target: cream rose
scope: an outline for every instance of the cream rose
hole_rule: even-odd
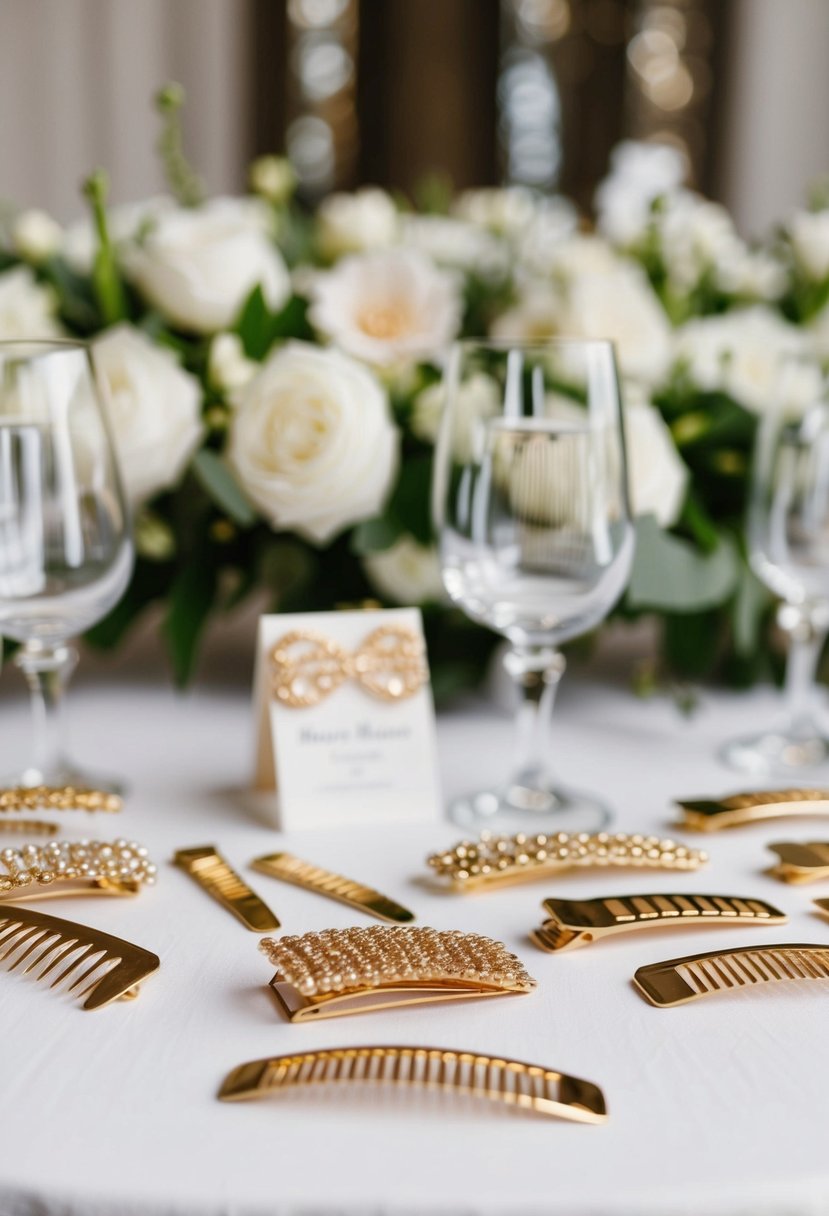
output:
[[[26,267],[18,267],[0,274],[0,340],[33,339],[51,339],[61,337],[63,332],[56,316],[56,300],[51,289],[38,283],[30,269]]]
[[[603,234],[617,245],[628,246],[639,240],[649,224],[654,200],[663,195],[670,195],[680,186],[685,175],[685,165],[682,155],[675,149],[665,145],[623,140],[614,150],[611,156],[610,172],[597,189],[595,199],[598,227]]]
[[[103,388],[121,472],[128,497],[135,506],[178,482],[203,436],[201,417],[201,388],[197,379],[180,367],[172,352],[154,343],[139,330],[123,323],[107,331],[93,342],[93,357],[97,376]]]
[[[320,206],[317,215],[319,249],[322,256],[331,261],[347,254],[386,247],[395,243],[398,237],[399,221],[397,209],[391,196],[379,188],[367,187],[352,193],[335,193],[326,198]]]
[[[634,386],[626,386],[624,417],[628,464],[628,479],[632,511],[635,516],[651,514],[663,528],[669,528],[677,521],[685,499],[689,477],[688,468],[680,458],[669,429],[661,415]]]
[[[269,307],[277,310],[291,294],[290,275],[271,237],[272,216],[267,205],[260,199],[217,198],[198,208],[178,210],[162,214],[144,240],[124,257],[127,271],[147,300],[174,324],[190,332],[211,333],[231,326],[253,288],[260,285]]]
[[[487,281],[499,282],[508,276],[510,259],[508,246],[491,233],[457,219],[439,215],[410,215],[402,220],[402,239],[405,246],[417,250],[441,266],[474,274]]]
[[[20,257],[35,265],[40,265],[60,249],[63,237],[63,231],[60,225],[47,213],[41,210],[32,209],[19,213],[13,221],[11,234],[14,247]]]
[[[816,280],[822,280],[829,276],[829,210],[814,212],[798,212],[791,219],[788,226],[792,248],[799,264],[809,277]]]
[[[435,546],[422,546],[411,536],[405,533],[389,549],[364,557],[363,564],[369,579],[380,595],[393,603],[416,606],[424,603],[442,601],[447,598],[442,580],[438,553]]]
[[[391,422],[386,394],[375,376],[366,368],[342,353],[297,342],[288,344],[272,354],[255,377],[238,392],[226,456],[245,494],[276,530],[292,530],[317,543],[324,544],[348,526],[378,514],[390,489],[397,468],[398,434]]]

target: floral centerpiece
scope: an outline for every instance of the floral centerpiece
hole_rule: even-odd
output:
[[[295,178],[289,163],[271,156],[252,164],[250,197],[207,199],[181,151],[178,123],[180,92],[170,87],[160,97],[164,126],[161,145],[173,194],[108,209],[102,173],[86,182],[91,218],[64,230],[41,211],[9,216],[0,255],[0,338],[80,336],[91,341],[110,404],[113,433],[134,516],[138,561],[128,594],[90,640],[112,647],[151,602],[165,603],[163,630],[178,680],[189,678],[206,622],[258,591],[267,590],[275,610],[320,609],[372,600],[423,605],[438,695],[477,680],[495,639],[451,609],[442,590],[428,506],[432,451],[442,407],[441,368],[448,345],[461,335],[532,339],[560,334],[614,339],[623,382],[638,556],[620,613],[660,615],[663,669],[694,677],[715,674],[746,682],[768,667],[771,604],[744,561],[743,519],[748,461],[758,414],[778,403],[801,409],[822,395],[829,348],[829,197],[792,216],[759,248],[746,245],[724,209],[683,187],[682,160],[669,148],[621,145],[597,194],[595,228],[589,230],[568,201],[518,188],[472,190],[451,199],[434,190],[419,211],[374,188],[330,196],[309,216],[294,199]],[[465,389],[471,418],[493,411],[495,386],[483,375]]]

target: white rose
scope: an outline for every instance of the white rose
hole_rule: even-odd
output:
[[[170,196],[156,196],[137,202],[118,205],[107,211],[107,223],[111,240],[122,254],[127,254],[130,247],[145,231],[150,229],[160,215],[175,209],[176,203]],[[98,245],[98,238],[94,223],[90,217],[86,217],[67,228],[64,234],[61,252],[71,268],[79,274],[87,274],[91,272]]]
[[[197,379],[180,367],[172,352],[154,343],[141,331],[127,324],[121,324],[107,331],[92,344],[96,372],[107,402],[116,451],[127,495],[133,504],[141,503],[161,491],[177,484],[203,436],[201,417],[201,388]]]
[[[629,263],[623,262],[607,242],[596,236],[576,234],[556,247],[544,268],[544,272],[555,278],[566,280],[572,279],[584,274],[599,274],[610,273]]]
[[[417,606],[424,603],[442,601],[447,598],[442,580],[438,553],[435,546],[422,546],[411,536],[405,533],[389,549],[366,556],[363,560],[363,565],[371,582],[380,595],[393,603]]]
[[[690,291],[705,273],[710,271],[728,273],[728,269],[747,255],[747,247],[737,234],[730,216],[722,206],[704,199],[690,191],[682,190],[671,196],[655,220],[662,256],[670,282],[679,291]]]
[[[397,209],[391,196],[379,188],[367,187],[352,193],[333,193],[322,202],[317,213],[317,237],[320,253],[325,259],[333,261],[346,254],[390,246],[397,241],[399,221]]]
[[[323,335],[349,353],[378,366],[440,358],[460,329],[462,304],[459,288],[454,276],[435,267],[427,258],[413,250],[394,249],[357,255],[344,259],[332,270],[316,277],[312,290],[311,322]]]
[[[454,450],[456,459],[462,463],[471,457],[472,441],[476,423],[494,416],[500,411],[501,391],[497,381],[483,373],[475,373],[459,384],[454,409]],[[445,404],[445,388],[442,382],[438,382],[421,391],[414,400],[410,422],[410,427],[414,435],[425,442],[434,443],[438,434]]]
[[[417,250],[439,265],[477,275],[488,281],[497,281],[505,279],[509,271],[510,259],[508,247],[490,233],[457,219],[436,215],[411,215],[402,219],[402,240],[404,245]]]
[[[799,212],[794,215],[788,226],[793,251],[800,265],[811,279],[822,280],[829,276],[829,210],[816,212]]]
[[[453,214],[464,221],[510,239],[520,236],[535,216],[539,205],[539,197],[527,187],[513,186],[504,188],[479,188],[462,192],[454,202],[452,208]]]
[[[13,245],[19,256],[37,266],[45,261],[60,248],[63,236],[63,229],[47,212],[32,209],[19,213],[14,220],[11,233]]]
[[[562,296],[548,283],[531,283],[525,287],[516,304],[498,317],[491,326],[491,335],[498,340],[512,342],[544,341],[562,332]]]
[[[392,485],[397,466],[398,434],[391,422],[386,395],[380,383],[367,368],[343,354],[299,342],[287,344],[270,356],[254,379],[238,392],[226,457],[243,490],[276,530],[293,530],[314,542],[325,543],[350,525],[378,514]]]
[[[574,207],[566,200],[555,197],[540,203],[534,216],[522,231],[516,235],[515,245],[519,263],[534,274],[554,274],[560,252],[568,243],[577,239],[578,215]]]
[[[31,270],[26,267],[17,267],[0,274],[0,340],[33,339],[54,339],[64,335],[56,316],[56,299],[51,289],[38,283]]]
[[[651,219],[652,204],[658,197],[671,193],[680,186],[685,175],[685,163],[680,153],[669,146],[632,141],[624,141],[617,146],[611,155],[610,172],[597,189],[594,200],[597,217],[597,225],[602,234],[614,243],[623,246],[633,245],[642,237]]]
[[[231,392],[240,388],[256,374],[259,364],[246,356],[241,338],[237,334],[225,332],[214,336],[211,342],[208,355],[208,378],[212,386],[222,391]]]
[[[689,478],[689,470],[680,457],[669,429],[661,415],[635,386],[625,385],[624,419],[628,465],[628,479],[633,515],[652,514],[663,528],[670,528],[678,518],[685,499]]]
[[[729,256],[719,260],[714,268],[717,284],[728,293],[748,300],[771,301],[779,299],[785,292],[787,285],[787,275],[785,267],[772,255],[762,250],[751,250],[747,248],[742,251],[735,250]]]
[[[182,209],[160,215],[148,236],[125,257],[126,268],[148,301],[176,325],[187,331],[210,334],[233,324],[250,292],[259,284],[270,308],[275,310],[284,304],[291,292],[290,275],[271,237],[272,216],[266,204],[260,199],[215,198],[199,208]]]

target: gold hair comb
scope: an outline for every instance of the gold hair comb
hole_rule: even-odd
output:
[[[641,967],[635,972],[634,983],[640,992],[651,1004],[661,1007],[678,1005],[716,992],[765,982],[807,979],[829,979],[829,945],[778,944],[759,947],[741,947],[729,951],[698,954]]]
[[[769,870],[772,876],[790,884],[801,884],[823,879],[829,879],[829,842],[793,842],[785,841],[768,844],[768,848],[779,857],[780,863]]]
[[[538,1113],[584,1123],[599,1124],[608,1119],[603,1092],[593,1083],[539,1066],[481,1054],[422,1047],[372,1046],[325,1049],[252,1061],[233,1069],[226,1077],[217,1096],[224,1102],[260,1097],[306,1085],[340,1083],[408,1085],[473,1096]]]
[[[756,899],[694,894],[649,894],[576,900],[546,899],[542,905],[549,918],[529,936],[541,949],[551,952],[573,949],[622,932],[658,926],[672,927],[747,924],[765,925],[787,923],[787,916],[770,904]]]
[[[74,895],[134,895],[144,886],[154,885],[157,868],[148,858],[146,849],[135,842],[118,839],[112,842],[82,840],[77,842],[51,841],[43,845],[28,844],[0,851],[0,901]]]
[[[230,866],[213,845],[178,850],[173,857],[174,864],[185,870],[206,892],[240,920],[248,929],[260,933],[280,929],[280,921],[261,899]]]
[[[252,868],[262,873],[338,901],[383,920],[399,923],[411,922],[414,918],[413,913],[375,890],[283,852],[257,858],[251,862]]]
[[[502,836],[484,832],[476,842],[463,841],[447,851],[434,854],[428,858],[428,865],[442,878],[448,879],[452,890],[463,891],[549,877],[575,867],[620,867],[692,871],[705,864],[708,859],[704,852],[652,836],[599,833],[595,835],[580,834],[526,835]]]
[[[78,788],[70,785],[58,787],[41,785],[32,787],[12,787],[0,788],[0,813],[26,811],[79,810],[112,813],[121,811],[123,805],[120,796],[100,790]]]
[[[783,789],[767,791],[737,793],[718,800],[700,800],[678,799],[677,804],[684,814],[678,825],[686,830],[712,832],[728,828],[744,826],[775,818],[797,818],[807,816],[829,816],[829,791],[817,789]]]
[[[536,985],[517,958],[501,943],[479,935],[456,931],[438,931],[430,928],[373,926],[368,928],[335,929],[261,941],[260,948],[278,969],[270,984],[289,1021],[305,1021],[404,1005],[531,992]]]
[[[280,703],[290,708],[305,708],[316,705],[349,679],[355,679],[365,692],[382,700],[398,701],[415,694],[428,678],[423,639],[417,632],[402,624],[383,625],[370,633],[356,651],[351,653],[330,638],[311,630],[292,631],[280,638],[271,651],[272,690]]]
[[[117,999],[130,999],[138,994],[139,985],[161,965],[158,957],[149,951],[95,929],[25,908],[16,908],[0,914],[0,961],[9,961],[9,970],[14,970],[28,961],[21,974],[32,974],[36,981],[51,978],[50,988],[58,988],[64,980],[72,979],[67,991],[87,998],[82,1006],[86,1010],[97,1009]]]

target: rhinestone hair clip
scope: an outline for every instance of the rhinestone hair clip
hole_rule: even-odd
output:
[[[261,941],[260,948],[277,970],[270,984],[280,1006],[290,1021],[297,1022],[421,1003],[528,993],[537,986],[518,959],[501,943],[476,934],[417,927],[374,926],[367,928],[335,929]]]
[[[325,1049],[252,1061],[231,1070],[222,1084],[218,1097],[224,1101],[236,1101],[284,1093],[304,1086],[342,1084],[382,1084],[425,1088],[479,1098],[540,1114],[589,1124],[605,1123],[607,1115],[603,1092],[593,1083],[539,1066],[477,1053],[422,1047],[369,1046]]]
[[[177,850],[173,862],[191,876],[204,891],[240,920],[251,931],[259,933],[274,931],[280,928],[280,922],[271,910],[218,852],[213,844]]]
[[[279,704],[292,708],[306,708],[316,705],[334,692],[345,681],[353,679],[369,695],[384,701],[397,702],[413,695],[429,680],[423,638],[416,632],[403,624],[382,625],[370,633],[354,653],[349,652],[332,639],[312,630],[295,630],[280,638],[270,652],[272,690]]]
[[[114,794],[98,790],[78,788],[70,785],[59,787],[41,785],[33,787],[10,787],[0,788],[0,813],[16,812],[69,811],[79,810],[111,813],[120,812],[123,804],[121,798]]]
[[[485,833],[476,841],[462,841],[448,850],[431,855],[426,861],[439,878],[448,880],[451,889],[464,892],[549,877],[576,867],[619,867],[692,871],[705,864],[708,859],[704,852],[653,836],[598,833],[594,835],[582,834],[524,835],[505,836]]]
[[[382,920],[397,923],[406,923],[415,919],[412,912],[371,888],[302,860],[288,853],[283,852],[257,858],[250,863],[253,869],[266,875],[338,901]]]
[[[768,848],[778,856],[779,860],[778,864],[770,868],[769,873],[774,877],[789,884],[802,884],[829,878],[829,842],[823,841],[799,842],[782,841],[769,844]]]
[[[829,946],[809,944],[777,944],[760,947],[741,947],[727,951],[698,954],[641,967],[634,974],[634,985],[646,1000],[657,1007],[671,1007],[719,992],[776,981],[829,979]]]
[[[717,800],[678,799],[677,804],[682,812],[682,818],[677,825],[683,829],[710,833],[719,830],[745,826],[771,819],[829,816],[829,790],[813,789],[782,789],[778,790],[736,793]]]
[[[111,842],[89,841],[51,841],[43,845],[25,844],[15,848],[8,847],[0,851],[0,902],[72,895],[135,895],[145,886],[154,885],[156,878],[156,866],[149,860],[146,849],[133,841],[118,839]]]
[[[684,927],[701,928],[718,925],[750,924],[759,926],[785,924],[788,917],[769,903],[751,898],[692,894],[647,894],[576,900],[546,899],[542,905],[549,917],[531,935],[532,940],[543,950],[555,953],[580,947],[604,938],[633,930],[661,927]]]

